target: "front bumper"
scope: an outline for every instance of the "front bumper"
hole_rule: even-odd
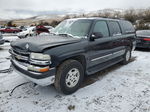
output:
[[[4,39],[0,39],[0,45],[4,44],[5,42],[5,40]]]
[[[26,66],[19,62],[13,59],[11,60],[12,64],[12,65],[15,71],[24,77],[39,85],[44,86],[46,86],[54,83],[55,79],[55,73],[56,69],[55,68],[51,68],[48,72],[40,73],[39,73],[28,71]]]

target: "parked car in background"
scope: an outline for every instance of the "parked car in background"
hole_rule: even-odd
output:
[[[4,41],[2,34],[0,32],[0,45],[4,44],[5,43],[5,39]]]
[[[26,28],[22,30],[22,32],[17,33],[17,36],[20,38],[26,38],[26,37],[35,35],[36,31],[35,33],[36,30],[35,29],[36,27],[35,26],[31,26],[31,27]]]
[[[135,30],[131,23],[127,21],[123,20],[102,18],[78,18],[74,19],[69,19],[62,22],[57,26],[53,29],[51,35],[40,38],[35,37],[22,39],[12,42],[10,51],[12,59],[11,58],[12,65],[17,72],[32,81],[39,85],[46,86],[54,83],[56,89],[61,92],[65,94],[70,94],[76,91],[80,86],[86,74],[87,75],[91,75],[97,72],[115,64],[120,62],[126,65],[130,61],[132,49],[133,51],[135,47],[136,39]]]
[[[22,31],[20,29],[13,27],[9,27],[1,29],[0,28],[0,32],[3,33],[16,33]]]
[[[38,25],[40,26],[36,26],[36,33],[39,34],[45,32],[45,33],[49,33],[49,30],[47,29],[50,29],[42,25]]]
[[[15,28],[17,28],[23,30],[29,27],[27,26],[19,26]]]
[[[136,31],[137,38],[137,42],[136,47],[139,48],[150,48],[150,30],[140,30]]]
[[[0,26],[0,30],[1,29],[5,28],[5,26]]]

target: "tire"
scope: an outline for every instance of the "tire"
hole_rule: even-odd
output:
[[[132,51],[130,47],[127,47],[124,55],[123,56],[124,60],[120,63],[123,64],[128,64],[131,58],[132,53],[130,52]]]
[[[64,62],[58,67],[56,74],[55,81],[55,83],[54,83],[56,90],[57,90],[63,93],[64,94],[68,95],[74,93],[76,91],[77,91],[81,84],[84,78],[84,71],[83,67],[81,63],[75,60],[68,60]]]

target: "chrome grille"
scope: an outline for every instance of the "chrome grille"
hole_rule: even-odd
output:
[[[41,60],[43,61],[39,60],[36,60],[30,59],[30,52],[28,52],[20,50],[16,49],[18,50],[14,50],[13,48],[9,50],[10,53],[13,60],[15,60],[21,63],[33,65],[40,66],[47,66],[52,63],[49,61],[45,61]]]
[[[30,53],[29,52],[25,52],[12,49],[9,50],[9,51],[12,56],[12,58],[14,58],[19,61],[21,61],[28,62],[29,60],[29,55]]]

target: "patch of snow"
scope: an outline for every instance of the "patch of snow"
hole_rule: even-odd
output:
[[[148,51],[134,51],[133,56],[135,60],[126,65],[117,65],[119,66],[113,65],[114,69],[103,75],[99,71],[97,78],[95,82],[91,84],[81,88],[73,94],[67,96],[57,92],[53,85],[45,87],[36,86],[31,82],[22,77],[15,72],[9,73],[0,73],[0,112],[64,112],[74,112],[72,111],[79,112],[150,112],[150,60],[150,56]],[[9,46],[8,44],[7,47],[1,48],[0,53],[0,60],[2,60],[5,62],[0,63],[0,67],[6,68],[10,66],[10,62],[5,58],[9,56],[8,50]],[[14,87],[25,82],[30,82],[26,84],[19,87],[15,89],[10,97],[9,94]]]

